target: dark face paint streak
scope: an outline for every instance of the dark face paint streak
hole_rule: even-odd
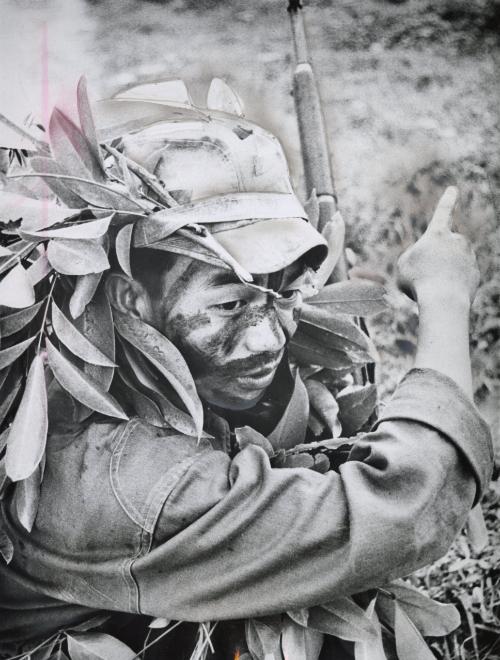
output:
[[[168,318],[170,311],[183,295],[194,271],[199,267],[199,262],[193,260],[188,263],[186,268],[174,283],[170,287],[165,298],[162,291],[160,295],[160,303],[162,306],[162,320],[165,325],[169,322]]]
[[[244,333],[251,327],[257,326],[261,321],[265,319],[267,312],[266,306],[262,306],[256,307],[249,305],[242,310],[238,316],[229,318],[230,323],[227,323],[226,338],[222,343],[222,351],[225,355],[229,355]],[[229,328],[232,324],[233,328]]]

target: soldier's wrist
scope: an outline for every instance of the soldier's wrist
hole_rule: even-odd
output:
[[[446,283],[438,281],[422,283],[415,287],[415,297],[420,307],[452,308],[456,310],[462,310],[468,313],[471,303],[470,292],[466,287],[452,282]]]

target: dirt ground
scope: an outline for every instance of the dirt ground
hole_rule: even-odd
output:
[[[500,92],[500,0],[309,0],[306,9],[307,32],[324,105],[340,207],[348,226],[347,241],[352,265],[369,277],[384,278],[392,295],[393,309],[370,324],[382,357],[378,372],[383,397],[391,391],[414,355],[417,318],[414,306],[394,289],[394,268],[399,253],[420,234],[441,192],[449,182],[458,185],[462,199],[457,224],[472,240],[478,254],[483,281],[474,307],[472,341],[476,399],[493,428],[497,453],[500,458],[500,147],[499,116]],[[234,86],[246,103],[247,115],[275,131],[285,145],[297,186],[302,186],[299,142],[291,94],[291,41],[285,1],[174,0],[163,2],[87,0],[3,0],[0,52],[9,65],[0,75],[0,88],[13,120],[25,117],[29,108],[40,107],[41,45],[46,25],[51,100],[67,101],[75,79],[85,71],[94,97],[103,96],[135,83],[182,76],[197,103],[203,104],[210,77],[221,76]],[[498,592],[500,581],[500,486],[496,481],[484,504],[493,545],[476,557],[462,537],[446,558],[419,576],[431,593],[461,602],[465,626],[437,656],[452,658],[500,658]]]

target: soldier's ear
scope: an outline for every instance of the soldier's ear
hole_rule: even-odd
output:
[[[153,307],[150,295],[144,286],[138,281],[121,272],[110,272],[107,277],[105,283],[106,292],[111,305],[120,312],[127,314],[150,323],[152,317]]]

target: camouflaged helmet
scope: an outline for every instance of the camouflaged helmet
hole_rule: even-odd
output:
[[[161,215],[137,223],[134,233],[134,246],[155,248],[187,255],[216,264],[213,253],[183,236],[171,233],[172,223],[203,223],[227,252],[247,271],[255,274],[276,272],[302,257],[308,265],[317,268],[327,255],[327,242],[308,221],[306,212],[292,189],[287,163],[280,143],[270,132],[244,119],[241,103],[235,93],[220,79],[214,79],[209,90],[206,110],[194,106],[182,81],[172,81],[138,86],[97,105],[97,116],[102,138],[107,140],[120,139],[118,148],[133,161],[155,174],[178,204]]]

